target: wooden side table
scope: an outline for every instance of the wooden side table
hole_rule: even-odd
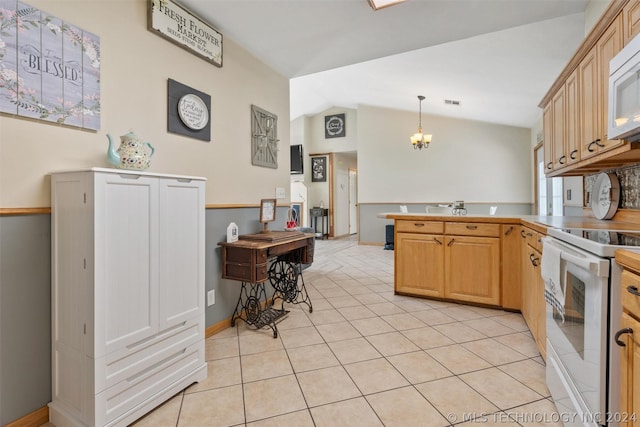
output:
[[[317,238],[324,239],[328,238],[328,215],[329,209],[315,207],[310,209],[310,218],[313,219],[315,234],[321,236]],[[321,233],[318,232],[318,221],[319,217],[321,224]],[[325,219],[327,225],[325,229]]]

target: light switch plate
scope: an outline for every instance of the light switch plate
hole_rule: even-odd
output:
[[[286,195],[285,193],[285,189],[281,187],[276,187],[275,191],[275,195],[276,199],[284,199]]]
[[[207,306],[211,306],[215,304],[215,290],[209,290],[207,293]]]

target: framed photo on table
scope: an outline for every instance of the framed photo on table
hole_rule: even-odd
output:
[[[265,223],[275,221],[276,213],[276,199],[262,199],[260,205],[260,218],[259,223]]]

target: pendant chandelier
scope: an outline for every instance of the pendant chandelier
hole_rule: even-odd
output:
[[[417,133],[416,133],[410,137],[410,140],[413,145],[414,149],[419,149],[428,148],[432,138],[432,134],[423,134],[422,126],[421,122],[422,114],[421,109],[422,101],[426,98],[420,94],[418,97],[419,101],[419,124]]]

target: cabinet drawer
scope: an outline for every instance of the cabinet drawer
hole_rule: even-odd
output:
[[[118,417],[140,405],[140,397],[151,390],[160,391],[167,389],[175,383],[191,376],[197,382],[198,370],[206,370],[206,364],[204,360],[204,346],[203,342],[184,347],[175,351],[138,374],[126,378],[103,392],[96,395],[96,420],[99,425],[121,425],[115,422]]]
[[[396,228],[396,232],[424,233],[433,234],[442,234],[444,229],[443,222],[439,221],[422,221],[418,220],[414,221],[402,220],[398,220],[395,224]]]
[[[199,318],[195,317],[141,341],[125,347],[108,355],[103,359],[96,359],[96,379],[95,390],[99,392],[121,382],[127,378],[136,377],[153,365],[159,362],[191,345],[204,341],[204,332],[202,325],[198,323]]]
[[[500,237],[500,224],[471,223],[445,223],[445,234],[450,235],[484,236],[491,237]]]
[[[640,276],[627,270],[623,270],[621,278],[621,287],[622,285],[621,294],[622,304],[625,309],[635,316],[640,317],[640,296],[635,295],[631,292],[636,292],[640,293]]]

